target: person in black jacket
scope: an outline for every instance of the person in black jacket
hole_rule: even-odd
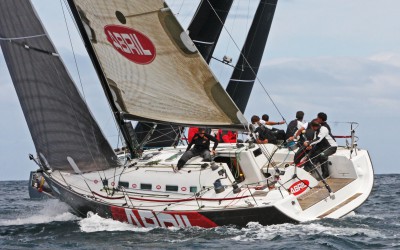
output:
[[[254,114],[251,118],[252,125],[255,133],[257,137],[256,138],[256,143],[259,144],[264,144],[268,143],[277,144],[277,140],[275,136],[272,132],[272,131],[262,124],[259,117],[255,115]]]
[[[286,121],[284,120],[280,122],[269,121],[269,117],[267,114],[263,114],[261,118],[262,119],[261,123],[263,123],[265,127],[266,127],[273,133],[277,140],[285,140],[285,131],[280,129],[275,129],[277,128],[272,127],[272,125],[280,125],[285,124]]]
[[[291,121],[288,125],[287,127],[286,134],[286,139],[290,139],[289,138],[294,136],[294,135],[297,131],[298,130],[303,126],[304,122],[303,120],[304,116],[304,112],[302,111],[297,111],[296,114],[296,119]]]
[[[209,148],[210,146],[210,141],[214,141],[214,145],[211,152],[213,154],[215,154],[215,151],[218,145],[218,140],[213,136],[204,132],[207,130],[204,128],[199,128],[198,133],[196,133],[193,137],[186,150],[186,151],[179,160],[177,164],[178,171],[179,170],[185,165],[187,161],[193,157],[198,156],[202,156],[204,160],[205,161],[210,162],[211,160],[211,156]],[[194,145],[192,149],[190,148]]]

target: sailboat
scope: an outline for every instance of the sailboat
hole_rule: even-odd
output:
[[[373,170],[368,151],[357,147],[353,130],[350,145],[339,148],[329,159],[330,178],[320,180],[311,172],[293,164],[294,150],[281,145],[245,143],[221,143],[212,162],[203,162],[201,157],[194,157],[177,173],[174,168],[187,146],[167,147],[136,151],[124,127],[128,120],[183,126],[201,126],[241,131],[248,130],[248,124],[239,107],[225,91],[188,35],[178,22],[166,3],[161,0],[101,0],[67,0],[112,109],[130,150],[130,159],[121,161],[110,146],[72,80],[30,2],[6,0],[0,2],[0,44],[37,152],[37,161],[54,196],[67,203],[76,214],[85,217],[89,212],[142,227],[213,227],[227,225],[246,226],[250,221],[264,225],[301,222],[324,218],[340,218],[353,211],[367,199],[373,187]]]

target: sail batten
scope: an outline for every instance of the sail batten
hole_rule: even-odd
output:
[[[112,101],[118,111],[126,113],[141,120],[154,120],[176,124],[200,124],[205,125],[220,124],[226,126],[236,126],[242,122],[237,115],[238,109],[214,76],[192,42],[165,3],[159,0],[103,1],[90,1],[76,0],[70,2],[74,3],[79,12],[81,20],[90,32],[91,42],[96,58],[100,65],[112,95]]]

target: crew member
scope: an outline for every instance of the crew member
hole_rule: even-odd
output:
[[[328,157],[336,152],[338,146],[336,142],[331,135],[327,127],[321,126],[322,125],[315,120],[311,122],[311,127],[314,132],[315,130],[315,135],[313,141],[305,141],[304,144],[307,150],[311,150],[309,158],[314,164],[318,162],[321,164],[322,176],[324,179],[329,177]]]
[[[178,171],[179,170],[185,165],[187,161],[193,157],[198,156],[202,156],[204,161],[210,162],[211,160],[210,150],[209,149],[210,145],[210,141],[214,141],[214,145],[211,152],[213,154],[215,154],[215,151],[218,145],[218,141],[216,138],[209,134],[205,133],[206,129],[204,128],[199,128],[198,131],[193,137],[186,150],[186,151],[179,160],[177,164]],[[194,145],[192,149],[190,148]]]
[[[256,141],[258,144],[263,144],[270,143],[275,144],[277,143],[277,139],[270,129],[263,125],[258,116],[254,115],[253,117],[252,115],[251,121],[254,129],[255,126],[254,132],[257,136]]]
[[[272,127],[274,125],[280,125],[285,124],[285,120],[279,122],[269,121],[269,117],[267,114],[263,114],[261,118],[262,119],[261,122],[263,124],[274,134],[278,141],[279,140],[285,140],[285,131]]]
[[[296,114],[296,119],[291,121],[288,125],[286,132],[286,139],[288,139],[293,136],[296,132],[298,130],[303,126],[304,122],[303,120],[304,116],[304,112],[302,111],[297,111]]]

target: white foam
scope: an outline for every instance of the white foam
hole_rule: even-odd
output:
[[[124,231],[147,232],[153,229],[150,228],[139,228],[127,223],[120,222],[112,219],[106,219],[101,217],[96,214],[90,213],[88,213],[88,217],[81,220],[79,223],[81,231],[86,232],[110,231]]]
[[[367,235],[372,238],[376,237],[380,237],[381,233],[379,231],[373,230],[369,228],[359,227],[356,228],[352,227],[337,227],[325,225],[317,223],[305,224],[284,224],[267,226],[263,226],[257,223],[248,223],[248,227],[241,229],[241,234],[232,238],[233,240],[240,241],[251,241],[263,239],[270,240],[277,236],[288,237],[296,236],[317,235],[345,236],[357,234],[363,234]]]
[[[42,202],[43,208],[38,210],[31,210],[22,215],[17,215],[17,219],[5,220],[0,220],[0,225],[4,226],[15,225],[37,224],[48,223],[55,221],[66,221],[77,220],[78,218],[74,215],[68,212],[68,207],[66,204],[54,199],[48,200]]]
[[[371,219],[384,220],[385,218],[377,216],[378,215],[372,215],[358,214],[353,211],[354,212],[352,212],[342,218],[356,218],[367,219]]]

